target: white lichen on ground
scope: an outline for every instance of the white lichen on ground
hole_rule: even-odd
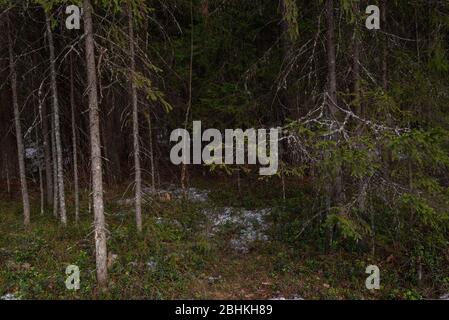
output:
[[[211,237],[215,236],[224,230],[232,230],[236,232],[229,241],[229,246],[238,253],[248,253],[253,243],[257,241],[267,241],[268,239],[266,232],[269,226],[266,218],[270,213],[272,209],[258,209],[253,210],[230,207],[214,207],[209,200],[210,191],[202,189],[191,187],[184,190],[174,185],[168,185],[167,187],[155,190],[148,187],[143,188],[144,197],[145,201],[150,201],[156,199],[163,201],[172,201],[184,199],[193,203],[203,204],[205,207],[202,212],[206,218],[205,226],[207,235]],[[134,198],[128,199],[121,199],[117,202],[119,205],[130,206],[134,204]],[[157,217],[155,222],[158,224],[168,223],[165,218]]]
[[[212,227],[208,235],[213,236],[226,229],[227,228],[235,231],[235,233],[230,240],[230,247],[236,251],[242,253],[248,253],[252,245],[256,241],[266,241],[269,239],[266,233],[269,226],[266,220],[267,217],[270,213],[270,209],[249,210],[229,207],[223,208],[209,208],[202,211],[210,221]]]
[[[10,300],[8,301],[15,300],[20,300],[20,298],[18,298],[15,294],[9,293],[7,294],[6,294],[0,297],[0,300]]]

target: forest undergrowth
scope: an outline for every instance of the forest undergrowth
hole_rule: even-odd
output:
[[[255,181],[241,186],[240,193],[234,184],[225,182],[211,184],[205,180],[197,180],[195,190],[207,190],[207,199],[191,199],[181,196],[176,198],[171,191],[163,191],[147,197],[143,209],[143,232],[139,235],[135,231],[133,210],[125,201],[129,192],[123,186],[107,190],[106,203],[109,254],[108,265],[110,276],[108,292],[98,292],[95,288],[95,259],[92,221],[86,194],[82,194],[81,217],[79,225],[69,224],[65,229],[58,225],[50,210],[40,216],[38,193],[32,193],[32,210],[33,222],[28,231],[23,232],[20,202],[3,194],[1,198],[1,215],[5,221],[0,226],[0,296],[4,299],[244,299],[419,299],[438,298],[449,291],[449,283],[447,257],[441,257],[446,264],[435,263],[433,270],[425,269],[423,279],[418,281],[412,253],[401,249],[394,239],[387,239],[385,234],[376,236],[374,256],[371,251],[372,239],[356,241],[342,238],[328,249],[322,238],[324,231],[321,223],[310,220],[314,193],[303,187],[289,186],[285,201],[280,201],[279,188],[272,188],[269,183]],[[243,212],[248,215],[264,211],[260,229],[264,237],[251,237],[244,250],[235,247],[232,241],[247,232],[248,226],[236,217]],[[367,290],[365,286],[366,275],[365,270],[368,265],[377,265],[381,271],[381,290]],[[65,269],[70,265],[77,265],[81,271],[80,289],[76,291],[67,290]],[[213,212],[227,211],[222,216],[207,217]]]

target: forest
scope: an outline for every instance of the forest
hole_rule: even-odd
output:
[[[284,300],[402,300],[449,299],[449,0],[0,0],[0,263],[0,300],[58,299],[151,300],[193,299]]]

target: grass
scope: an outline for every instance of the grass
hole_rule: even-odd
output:
[[[80,224],[76,225],[72,221],[63,229],[49,211],[40,216],[34,201],[31,229],[25,231],[22,225],[20,200],[3,198],[0,203],[0,295],[11,293],[22,299],[266,299],[278,297],[292,298],[296,296],[308,299],[418,299],[434,295],[437,289],[417,286],[402,273],[402,269],[382,255],[373,258],[356,250],[337,249],[326,255],[320,247],[309,241],[290,243],[276,234],[283,230],[275,223],[270,232],[272,241],[256,243],[249,253],[243,254],[235,252],[229,247],[226,232],[210,238],[204,230],[205,217],[201,210],[204,205],[180,201],[156,201],[144,207],[144,220],[143,233],[138,236],[135,229],[132,208],[116,205],[119,191],[110,191],[107,196],[108,251],[118,257],[109,270],[110,279],[108,292],[97,292],[95,284],[95,268],[92,217],[88,212],[82,211]],[[267,206],[272,188],[267,188],[267,193],[253,191],[246,193],[247,200],[235,194],[231,186],[220,186],[211,197],[212,205],[241,205],[250,203],[254,208]],[[370,291],[365,288],[365,268],[370,264],[377,264],[381,270],[381,290]],[[74,264],[81,269],[81,290],[71,291],[65,288],[65,267]]]

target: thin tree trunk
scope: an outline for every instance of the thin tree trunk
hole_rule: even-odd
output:
[[[194,44],[194,40],[193,36],[194,32],[193,4],[193,0],[190,0],[190,20],[191,28],[190,47],[190,51],[189,74],[189,93],[185,118],[184,129],[187,129],[187,126],[190,115],[192,104],[192,93],[193,71],[193,62]],[[187,168],[187,164],[183,163],[181,173],[181,186],[183,190],[184,196],[186,195],[186,187],[188,176]]]
[[[385,93],[388,91],[388,36],[385,34],[382,40],[382,87]],[[390,177],[390,172],[391,152],[386,146],[382,146],[381,154],[383,158],[382,161],[384,164],[382,169],[384,177],[388,181]],[[381,27],[384,32],[388,32],[387,15],[386,13],[387,9],[387,0],[381,0]],[[387,114],[387,124],[391,125],[392,120],[390,111],[388,109]]]
[[[50,57],[51,88],[52,94],[52,99],[54,118],[55,140],[56,145],[57,165],[57,173],[58,191],[60,210],[61,221],[63,225],[67,224],[66,206],[65,202],[64,185],[63,158],[63,153],[61,139],[59,110],[58,95],[56,79],[55,57],[53,37],[50,18],[46,12],[46,20],[48,41],[49,45]]]
[[[40,202],[40,212],[42,216],[44,214],[45,200],[45,196],[43,179],[42,170],[42,165],[40,156],[39,151],[41,148],[39,138],[39,125],[38,118],[40,121],[40,116],[39,110],[41,110],[41,100],[39,95],[38,100],[38,108],[37,113],[35,109],[35,113],[36,122],[35,131],[35,142],[36,148],[38,151],[38,176],[39,180]]]
[[[79,220],[79,188],[78,165],[77,141],[75,110],[74,88],[73,77],[74,77],[73,72],[73,65],[71,60],[71,107],[72,129],[72,133],[73,155],[73,159],[74,181],[75,203],[75,219],[77,223]]]
[[[58,159],[57,161],[56,148],[55,130],[54,125],[55,123],[54,118],[54,114],[52,113],[50,118],[51,120],[51,132],[52,154],[53,186],[53,214],[55,218],[58,218],[59,214],[58,209],[59,211],[59,205],[58,184],[57,165]]]
[[[151,177],[152,189],[153,193],[156,189],[155,174],[154,152],[153,147],[153,140],[152,127],[151,116],[150,111],[149,111],[145,113],[145,114],[148,125],[149,131],[149,145],[150,161]]]
[[[20,112],[18,103],[17,82],[17,78],[16,67],[14,59],[13,45],[11,35],[12,31],[8,15],[8,39],[9,59],[9,63],[11,82],[12,95],[14,114],[15,127],[17,144],[18,156],[19,171],[21,186],[23,205],[24,223],[25,227],[28,227],[30,223],[30,210],[29,197],[26,176],[26,172],[24,154],[24,148],[21,124],[20,121]]]
[[[40,212],[42,216],[44,213],[45,198],[44,191],[43,179],[42,170],[41,160],[39,157],[38,164],[39,183],[40,195]],[[38,131],[38,125],[36,125],[35,133],[36,137],[36,144],[37,150],[40,150],[39,138]]]
[[[70,94],[71,114],[72,136],[73,160],[74,185],[75,201],[75,220],[77,224],[79,220],[79,186],[78,169],[77,138],[76,122],[75,113],[75,108],[74,85],[74,79],[72,55],[71,54],[70,63]]]
[[[337,103],[337,90],[336,67],[335,35],[334,8],[334,0],[326,0],[326,10],[327,32],[327,39],[326,43],[327,47],[327,55],[328,77],[328,99],[330,100],[328,104],[331,115],[335,117],[338,112]]]
[[[44,101],[41,100],[42,92],[41,88],[39,88],[39,93],[40,117],[42,128],[43,144],[45,164],[46,186],[47,205],[52,204],[53,200],[53,186],[52,175],[51,156],[50,139],[49,135],[48,120],[48,115],[46,106]]]
[[[353,102],[356,114],[362,117],[363,113],[361,102],[360,91],[360,35],[359,18],[360,10],[358,2],[354,2],[353,6],[353,10],[356,17],[354,25],[353,46],[353,90],[354,98]]]
[[[291,43],[289,33],[289,24],[288,22],[286,0],[280,0],[280,9],[282,17],[280,27],[281,25],[281,37],[282,53],[283,65],[288,63],[289,54]],[[288,94],[287,83],[284,83],[285,88],[281,89],[280,95],[280,109],[276,113],[276,119],[282,126],[284,122],[286,117],[286,110],[290,110],[289,98]]]
[[[364,113],[361,101],[360,83],[361,79],[360,70],[360,50],[361,44],[360,25],[359,27],[360,19],[360,4],[357,2],[353,2],[353,10],[355,17],[353,40],[353,105],[355,112],[358,116],[363,117]],[[365,212],[366,208],[367,188],[367,182],[365,182],[365,179],[361,178],[358,182],[360,193],[358,200],[358,207],[361,212]],[[357,134],[360,135],[363,129],[363,125],[360,123],[357,127]]]
[[[329,102],[328,104],[331,115],[334,121],[338,120],[338,115],[339,111],[337,105],[337,89],[336,66],[335,37],[334,7],[334,0],[326,0],[326,9],[327,31],[327,53],[328,75],[328,98]],[[335,171],[335,181],[332,185],[334,198],[337,202],[341,202],[342,192],[342,177],[341,168],[338,166]],[[332,139],[337,140],[336,135]]]
[[[45,194],[44,190],[43,177],[41,164],[39,164],[39,169],[38,167],[39,173],[39,179],[40,195],[41,199],[40,200],[41,204],[40,211],[41,215],[44,215],[45,201]]]
[[[134,78],[136,73],[135,64],[134,32],[132,7],[128,6],[129,38],[131,65],[130,73],[131,91],[133,119],[133,137],[134,155],[135,177],[135,210],[137,231],[140,233],[142,230],[142,215],[141,211],[142,201],[142,182],[140,160],[139,130],[138,108],[137,89]]]
[[[388,90],[388,49],[387,36],[385,35],[383,40],[382,43],[382,86],[385,91]],[[384,32],[388,31],[387,30],[387,17],[386,12],[387,8],[387,4],[386,0],[382,0],[381,3],[381,27]]]
[[[329,130],[334,130],[339,117],[339,112],[337,103],[337,88],[336,65],[335,34],[334,7],[334,0],[326,0],[327,41],[326,39],[327,55],[328,77],[328,96],[327,96],[330,115],[334,123],[333,127]],[[332,205],[339,205],[342,199],[342,171],[340,165],[337,164],[333,176],[334,176],[326,188],[327,197],[326,202],[327,211],[328,213]],[[330,247],[333,241],[334,227],[330,227],[328,243]],[[339,138],[335,133],[332,138],[336,143]]]
[[[7,191],[9,198],[11,195],[11,188],[10,181],[9,170],[8,166],[9,167],[8,163],[7,156],[5,156],[5,161],[6,159],[5,164],[6,175],[7,187]]]
[[[105,218],[104,213],[103,190],[102,164],[100,134],[99,111],[97,91],[97,81],[93,31],[92,12],[92,8],[90,0],[84,0],[83,4],[84,14],[85,41],[86,53],[86,59],[89,101],[89,112],[90,132],[92,183],[93,205],[95,220],[95,230],[96,262],[97,281],[100,288],[105,289],[107,285],[108,272],[107,267],[107,246]]]

